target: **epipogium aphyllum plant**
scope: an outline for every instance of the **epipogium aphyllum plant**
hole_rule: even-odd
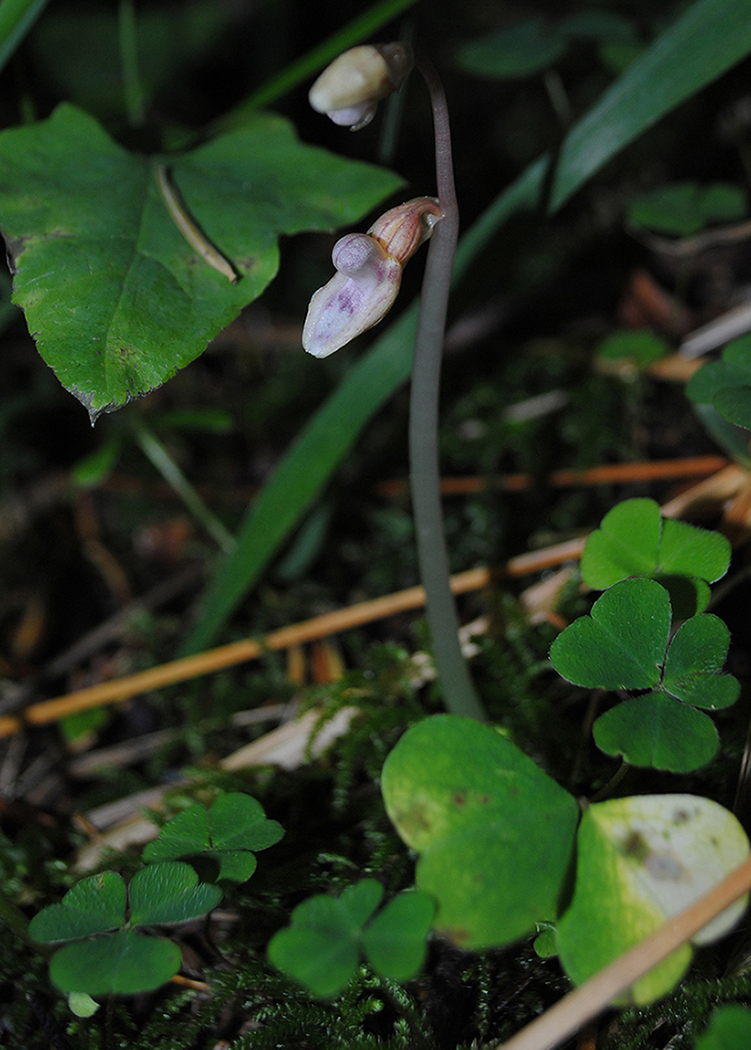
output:
[[[404,841],[420,855],[416,887],[438,902],[433,927],[464,947],[476,949],[511,943],[536,928],[551,931],[540,937],[540,952],[557,951],[573,980],[583,982],[706,891],[740,864],[744,874],[732,889],[735,900],[748,885],[748,841],[734,816],[708,800],[684,795],[647,796],[593,803],[581,817],[575,800],[491,728],[476,723],[483,716],[460,651],[440,513],[436,435],[441,348],[458,219],[445,95],[430,64],[417,60],[432,95],[436,143],[438,199],[419,198],[386,213],[364,234],[345,235],[333,248],[336,276],[312,297],[304,332],[304,348],[317,357],[327,356],[379,321],[395,300],[403,265],[423,240],[430,239],[413,363],[410,414],[410,466],[419,561],[427,598],[429,622],[446,705],[455,715],[430,719],[410,729],[386,761],[381,782],[387,811]],[[694,706],[718,707],[735,700],[738,683],[718,675],[728,643],[721,622],[696,610],[668,647],[672,600],[657,580],[624,580],[635,571],[659,577],[685,574],[688,590],[703,591],[728,568],[723,537],[706,539],[690,527],[661,521],[656,504],[641,505],[644,564],[621,573],[592,614],[617,688],[656,686],[649,711],[652,722],[637,741],[597,743],[612,754],[651,753],[645,764],[670,769],[693,768],[711,759],[716,749],[716,730]],[[377,100],[402,85],[410,53],[400,45],[356,49],[343,55],[318,79],[309,96],[314,107],[355,130],[371,120]],[[744,907],[742,903],[718,916],[728,902],[721,894],[707,905],[697,926],[673,924],[683,935],[658,955],[637,958],[637,969],[616,975],[605,998],[647,1002],[671,989],[691,959],[690,937],[698,944],[729,930]],[[348,903],[312,898],[294,912],[292,925],[271,941],[271,960],[320,994],[322,986],[309,976],[311,943],[336,943],[334,909],[351,971],[362,921],[346,918]],[[674,749],[665,757],[664,734],[671,719],[701,740],[688,757]],[[709,557],[672,553],[686,543],[723,548]],[[575,842],[578,862],[570,902],[561,906]],[[642,621],[645,635],[628,645],[631,628]],[[331,976],[332,990],[343,981],[341,972]]]
[[[409,426],[410,479],[419,568],[425,595],[434,656],[445,705],[454,714],[485,719],[459,643],[457,613],[451,589],[440,498],[438,450],[438,418],[441,363],[447,310],[459,224],[459,214],[454,180],[449,116],[444,89],[431,63],[405,43],[356,47],[342,54],[319,76],[308,95],[313,108],[355,131],[371,121],[379,100],[401,87],[415,63],[428,88],[432,108],[435,142],[437,198],[421,197],[386,212],[363,234],[348,234],[335,244],[332,257],[337,273],[311,300],[303,334],[303,347],[316,357],[326,357],[381,320],[395,300],[403,266],[423,241],[429,240],[412,362]]]

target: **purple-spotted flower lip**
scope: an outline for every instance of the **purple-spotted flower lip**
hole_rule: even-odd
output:
[[[367,234],[354,233],[340,239],[335,246],[332,258],[338,271],[328,283],[314,294],[310,302],[303,333],[303,346],[306,351],[319,358],[328,356],[377,323],[393,304],[399,289],[402,269],[400,263],[386,252],[378,242]]]
[[[309,102],[316,111],[327,115],[336,123],[357,130],[369,123],[375,112],[378,101],[400,88],[413,68],[413,54],[409,45],[399,42],[383,45],[360,45],[350,49],[339,56],[323,71],[310,89]]]
[[[388,211],[375,222],[367,233],[352,233],[344,236],[333,246],[332,259],[337,272],[326,285],[316,291],[311,299],[303,331],[302,343],[306,351],[319,358],[328,356],[380,321],[393,304],[399,289],[403,266],[424,240],[428,238],[441,215],[440,204],[433,198],[424,197],[415,199]]]

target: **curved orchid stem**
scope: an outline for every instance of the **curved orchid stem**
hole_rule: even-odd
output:
[[[444,90],[436,71],[422,55],[416,55],[416,62],[430,93],[434,124],[438,196],[443,218],[436,225],[429,244],[419,312],[412,370],[409,434],[411,487],[420,574],[424,588],[434,656],[445,704],[451,713],[485,720],[486,716],[475,690],[460,645],[458,633],[459,624],[453,595],[450,588],[449,567],[443,524],[439,485],[438,426],[440,375],[446,316],[459,224],[459,215],[454,183],[449,119]]]

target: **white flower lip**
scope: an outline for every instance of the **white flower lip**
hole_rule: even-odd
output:
[[[317,358],[327,357],[381,320],[393,304],[399,290],[403,266],[423,241],[429,238],[442,213],[439,202],[435,198],[419,197],[391,209],[378,218],[367,233],[352,233],[338,239],[331,254],[337,272],[327,284],[315,292],[309,304],[302,339],[303,348]]]
[[[372,120],[377,108],[376,102],[364,102],[342,109],[329,111],[327,115],[336,125],[348,127],[353,131],[359,130],[367,125]]]
[[[350,234],[338,241],[334,248],[333,259],[338,271],[327,284],[315,292],[310,302],[303,332],[303,348],[317,358],[327,357],[381,320],[395,300],[401,281],[401,266],[397,260],[387,254],[378,242],[367,234]]]

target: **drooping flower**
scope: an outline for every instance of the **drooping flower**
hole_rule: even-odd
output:
[[[332,260],[337,272],[327,284],[315,292],[310,302],[301,341],[305,350],[318,358],[326,357],[380,321],[393,304],[399,289],[403,266],[424,240],[428,239],[441,216],[440,206],[436,198],[420,197],[391,209],[379,218],[366,233],[347,234],[334,245]]]
[[[374,115],[378,101],[400,88],[413,68],[413,54],[409,45],[399,42],[383,45],[361,45],[348,50],[336,58],[316,80],[309,92],[310,105],[318,112],[326,114],[337,124],[358,130],[368,124]]]

